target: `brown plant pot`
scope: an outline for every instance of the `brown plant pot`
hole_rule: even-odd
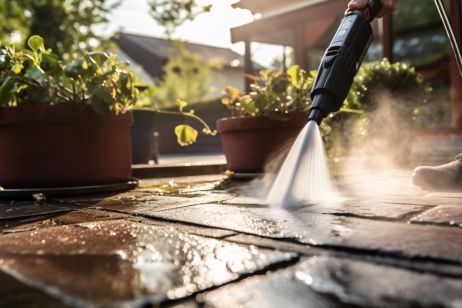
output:
[[[25,106],[13,108],[0,108],[0,186],[8,188],[57,187],[113,183],[127,180],[131,174],[131,134],[132,117],[131,113],[116,115],[99,116],[93,113],[90,108],[63,104],[59,104],[51,106]]]
[[[221,136],[224,153],[226,157],[228,169],[235,172],[244,173],[262,172],[265,163],[272,153],[281,148],[290,142],[292,142],[307,122],[308,116],[304,115],[295,117],[287,121],[282,121],[272,120],[262,117],[238,117],[222,118],[217,121],[217,129]]]

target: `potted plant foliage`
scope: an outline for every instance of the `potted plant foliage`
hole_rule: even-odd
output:
[[[28,49],[18,49],[12,45],[4,44],[0,46],[0,186],[10,188],[56,187],[61,186],[102,184],[126,181],[131,175],[130,131],[132,123],[131,113],[127,112],[137,100],[138,92],[134,85],[132,75],[125,66],[103,52],[85,53],[79,59],[67,63],[45,48],[43,40],[40,36],[32,36],[28,41]]]
[[[151,158],[151,152],[153,147],[155,129],[156,125],[155,122],[158,115],[165,115],[171,117],[176,117],[183,120],[183,122],[194,121],[202,128],[201,132],[206,135],[216,135],[216,131],[212,130],[204,120],[196,114],[194,109],[190,108],[189,104],[185,101],[180,99],[176,99],[176,106],[168,109],[160,109],[157,104],[154,94],[156,91],[156,86],[151,86],[142,93],[138,101],[133,108],[134,124],[132,130],[132,137],[133,163],[138,164],[147,164]],[[199,131],[188,124],[184,123],[175,126],[174,131],[177,141],[180,146],[185,147],[195,143],[199,135]]]
[[[298,66],[292,66],[287,72],[262,70],[258,76],[249,76],[254,82],[251,86],[252,92],[247,95],[242,95],[238,89],[231,87],[225,87],[226,97],[222,98],[222,103],[226,105],[232,113],[231,117],[221,119],[217,121],[217,129],[220,134],[229,170],[236,172],[261,172],[268,157],[275,151],[294,139],[307,122],[307,115],[311,102],[309,95],[313,80],[312,76],[307,76],[306,72]]]

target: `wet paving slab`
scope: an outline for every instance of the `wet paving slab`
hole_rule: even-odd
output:
[[[221,285],[276,264],[284,263],[297,258],[296,254],[230,243],[180,232],[174,228],[161,227],[125,221],[112,221],[94,222],[48,228],[33,231],[1,235],[0,240],[0,269],[24,283],[55,297],[68,304],[86,306],[90,304],[99,306],[106,305],[133,305],[145,302],[158,303],[167,299],[178,299],[212,287]]]
[[[430,259],[422,259],[402,258],[398,256],[365,252],[360,250],[340,250],[324,249],[284,240],[280,240],[245,234],[237,234],[225,238],[226,241],[250,245],[254,245],[259,247],[291,252],[295,252],[305,256],[334,256],[340,258],[346,258],[371,262],[379,264],[397,267],[420,272],[432,273],[438,275],[455,278],[462,279],[462,266],[458,264],[446,262],[436,262]]]
[[[128,219],[132,217],[124,214],[105,211],[101,211],[92,209],[78,209],[70,212],[60,213],[44,217],[30,217],[18,220],[11,220],[1,223],[0,224],[0,233],[12,233],[29,231],[41,229],[50,227],[80,223],[96,221],[123,219]]]
[[[143,215],[158,211],[173,209],[178,209],[189,206],[206,203],[223,202],[232,197],[227,194],[222,192],[218,193],[211,192],[207,193],[198,192],[194,193],[187,193],[167,195],[158,195],[151,193],[143,192],[144,196],[113,196],[105,199],[86,201],[80,201],[80,204],[88,206],[92,208],[101,209],[106,209],[116,211],[123,213],[128,213],[132,214]]]
[[[5,203],[5,209],[24,205],[23,212],[0,221],[0,285],[7,284],[0,292],[0,307],[106,306],[132,306],[160,302],[167,307],[273,307],[285,305],[293,307],[462,307],[460,300],[453,294],[461,294],[460,285],[462,278],[462,228],[457,227],[462,207],[462,193],[426,193],[409,185],[409,175],[391,174],[392,183],[385,175],[369,182],[361,175],[343,183],[348,199],[342,203],[320,204],[289,210],[267,207],[260,200],[237,194],[242,183],[231,183],[229,190],[220,190],[217,178],[177,181],[166,179],[149,181],[138,189],[120,194],[84,196],[50,200],[46,203],[22,202]],[[372,184],[372,189],[356,192],[357,187]],[[43,211],[39,206],[57,207],[58,211]],[[9,292],[16,292],[18,296],[10,297]],[[29,213],[26,206],[34,207]]]
[[[180,211],[168,210],[151,214],[152,216],[173,221],[178,221],[219,228],[276,239],[287,239],[297,242],[316,246],[335,247],[342,247],[346,249],[358,249],[376,253],[384,253],[393,254],[409,258],[431,258],[462,263],[462,229],[435,226],[431,228],[421,225],[412,225],[403,223],[380,221],[296,211],[292,212],[273,208],[233,206],[219,204],[210,204],[186,207]]]
[[[437,206],[438,200],[430,200],[422,198],[384,197],[379,198],[375,197],[367,200],[361,199],[349,199],[345,198],[340,201],[327,202],[322,204],[314,204],[298,208],[298,212],[308,212],[362,217],[380,219],[399,220],[407,217],[413,214],[422,212],[432,207]],[[257,207],[268,207],[262,204],[264,200],[246,196],[240,196],[227,200],[223,201],[222,204],[231,205],[241,205]]]
[[[412,201],[400,200],[405,203],[396,203],[394,199],[383,200],[383,199],[376,200],[370,199],[372,200],[351,199],[353,200],[346,200],[340,203],[322,204],[304,207],[298,210],[298,212],[309,212],[325,214],[334,214],[338,215],[359,217],[388,220],[400,220],[417,213],[423,212],[434,205],[411,203]]]
[[[209,227],[192,225],[181,223],[177,223],[166,221],[149,219],[142,217],[130,217],[129,220],[134,222],[162,227],[173,227],[181,232],[207,237],[220,239],[239,234],[238,232],[217,228],[213,228]]]
[[[68,212],[73,208],[67,206],[60,203],[38,202],[30,201],[10,201],[2,200],[0,203],[0,221],[10,220],[15,219],[27,217],[37,216],[41,216],[59,213]]]
[[[0,307],[10,308],[11,307],[37,307],[57,308],[67,307],[69,306],[58,299],[39,290],[33,287],[26,285],[9,275],[0,271]]]
[[[462,227],[462,204],[460,205],[452,205],[438,206],[415,217],[410,220],[411,223],[430,224],[445,225],[447,226]]]
[[[287,269],[264,275],[249,278],[239,283],[226,286],[200,296],[200,300],[208,307],[358,307],[462,307],[462,280],[458,279],[444,278],[426,273],[422,273],[366,262],[323,256],[304,259],[298,264]]]

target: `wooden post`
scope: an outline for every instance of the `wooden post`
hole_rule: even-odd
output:
[[[462,128],[462,79],[458,69],[456,60],[451,49],[450,62],[450,68],[451,90],[452,112],[452,126],[456,128]],[[462,19],[461,15],[462,13],[461,0],[451,0],[450,2],[451,22],[454,32],[456,38],[459,46],[461,46],[462,30]]]
[[[307,60],[307,55],[304,42],[304,28],[303,26],[299,26],[295,28],[294,39],[294,48],[295,64],[299,65],[300,67],[304,69],[308,69]]]
[[[383,58],[387,58],[390,62],[394,62],[393,51],[393,31],[392,14],[390,14],[382,18],[381,22],[382,28],[382,40]]]
[[[244,41],[245,45],[245,56],[244,71],[246,75],[250,75],[254,74],[253,67],[251,51],[251,42],[249,38]],[[245,90],[248,94],[251,90],[250,86],[252,82],[251,80],[246,77],[245,78]]]
[[[287,71],[287,55],[286,57],[287,50],[285,45],[284,44],[283,49],[282,62],[283,70],[286,71]]]

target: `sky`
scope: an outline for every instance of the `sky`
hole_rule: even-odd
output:
[[[231,8],[231,4],[238,0],[198,0],[198,4],[213,4],[211,12],[200,15],[193,21],[189,21],[177,29],[174,38],[183,39],[191,42],[222,47],[230,48],[243,55],[243,43],[231,44],[230,29],[247,23],[251,22],[254,18],[251,12],[247,10]],[[111,16],[108,31],[115,31],[121,29],[126,32],[142,34],[159,37],[163,36],[163,28],[158,25],[149,15],[148,0],[124,0],[121,6],[114,11]],[[268,66],[274,58],[280,54],[282,48],[257,44],[253,44],[252,52],[254,60],[261,64]]]

